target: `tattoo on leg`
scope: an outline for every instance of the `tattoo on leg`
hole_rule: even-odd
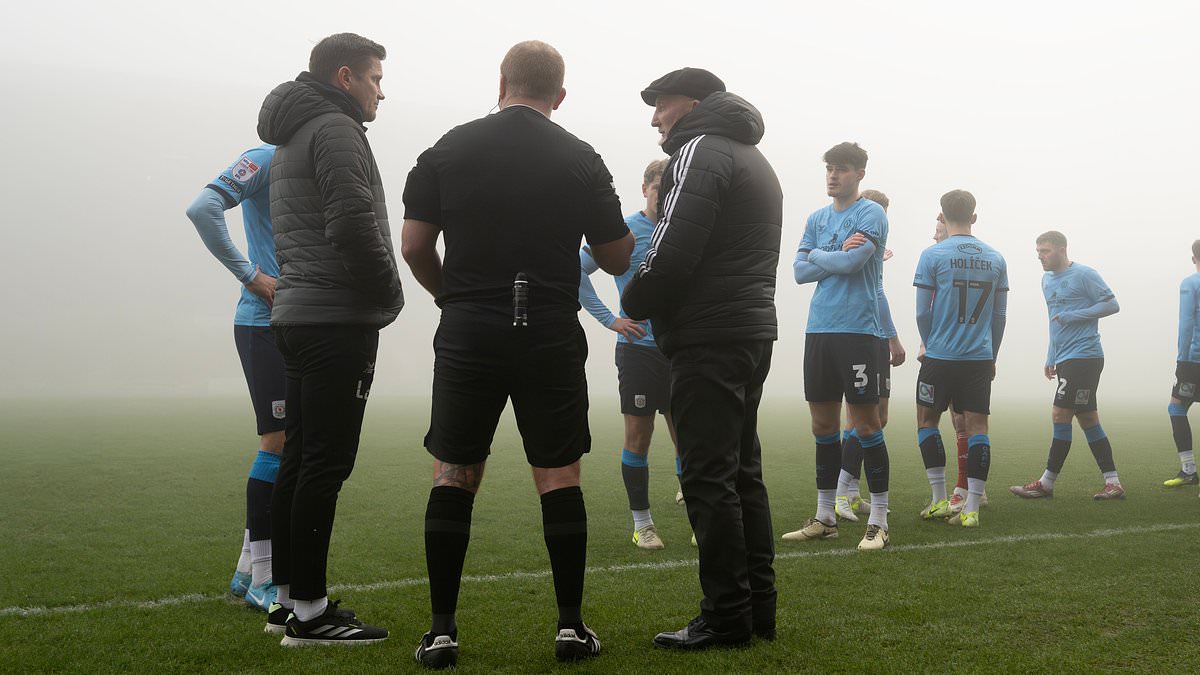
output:
[[[453,464],[439,461],[435,461],[434,468],[434,486],[447,486],[456,487],[473,492],[478,491],[484,472],[484,463],[464,465]]]

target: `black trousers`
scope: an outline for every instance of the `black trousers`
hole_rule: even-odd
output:
[[[682,463],[681,483],[689,518],[699,546],[699,575],[703,596],[700,613],[708,622],[729,631],[748,633],[752,625],[774,627],[775,601],[774,546],[769,505],[761,468],[761,448],[757,433],[757,415],[764,382],[769,371],[773,345],[771,340],[684,347],[671,355],[671,408],[677,429],[678,448]]]
[[[271,522],[274,582],[279,585],[288,584],[291,599],[314,600],[326,596],[326,567],[338,493],[354,467],[365,406],[373,378],[378,342],[378,329],[363,326],[275,326],[276,339],[286,367],[286,415],[285,442],[271,504]]]

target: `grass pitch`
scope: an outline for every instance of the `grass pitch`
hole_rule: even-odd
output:
[[[651,453],[653,514],[668,548],[655,553],[636,550],[619,470],[620,416],[601,400],[591,414],[595,447],[583,469],[590,531],[585,617],[604,642],[600,659],[563,668],[553,661],[554,604],[536,497],[511,419],[503,419],[478,501],[460,603],[460,672],[1003,672],[1190,671],[1200,659],[1200,633],[1194,596],[1200,509],[1196,488],[1168,491],[1160,483],[1179,469],[1165,416],[1158,405],[1101,411],[1129,497],[1120,503],[1094,503],[1090,497],[1102,482],[1080,431],[1052,501],[1024,502],[1005,489],[1041,475],[1050,429],[1047,408],[995,405],[990,501],[975,532],[918,519],[929,492],[916,446],[912,407],[897,400],[887,434],[892,461],[892,550],[872,555],[853,552],[864,525],[843,523],[840,540],[803,544],[778,542],[779,640],[742,649],[686,654],[652,649],[653,633],[680,627],[696,614],[699,592],[685,511],[673,503],[675,486],[669,440],[661,428]],[[332,593],[370,622],[392,630],[387,643],[356,648],[286,650],[262,631],[263,616],[224,595],[241,540],[245,476],[256,448],[249,408],[241,400],[6,403],[0,419],[0,672],[417,672],[411,651],[428,624],[422,522],[431,469],[422,442],[427,402],[372,399],[355,474],[342,491],[330,562]],[[804,401],[767,399],[760,429],[777,536],[800,525],[815,509],[811,438]]]

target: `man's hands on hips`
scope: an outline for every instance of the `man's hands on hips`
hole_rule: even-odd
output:
[[[609,327],[609,329],[622,335],[627,339],[631,341],[646,337],[646,330],[641,323],[622,317],[617,317]]]
[[[255,295],[261,298],[267,303],[268,307],[272,307],[276,289],[276,278],[269,275],[263,272],[256,265],[256,274],[250,281],[245,284],[246,288]]]

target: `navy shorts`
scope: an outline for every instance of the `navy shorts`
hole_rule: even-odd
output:
[[[665,414],[669,413],[670,385],[670,361],[655,347],[618,342],[615,351],[615,363],[618,373],[621,414],[636,416],[654,416],[656,412]]]
[[[1200,363],[1177,361],[1176,378],[1171,394],[1175,398],[1186,403],[1192,403],[1200,398]]]
[[[804,383],[806,400],[810,402],[833,402],[845,399],[848,404],[877,404],[881,395],[880,339],[874,335],[841,333],[817,333],[806,335],[804,362]]]
[[[1083,412],[1097,411],[1096,393],[1104,363],[1104,358],[1082,358],[1066,360],[1056,365],[1057,386],[1053,403],[1055,407]]]
[[[879,387],[879,394],[880,398],[890,398],[891,381],[890,376],[891,365],[890,340],[887,338],[880,338],[879,345],[879,354],[877,364]]]
[[[955,412],[972,412],[986,415],[990,413],[990,399],[993,370],[993,361],[988,360],[970,361],[955,361],[934,359],[926,356],[922,362],[918,377],[916,402],[920,406],[933,409],[941,414],[952,402]]]
[[[235,343],[249,390],[257,422],[257,433],[261,435],[284,430],[286,377],[283,359],[277,347],[274,335],[269,327],[234,325]]]

